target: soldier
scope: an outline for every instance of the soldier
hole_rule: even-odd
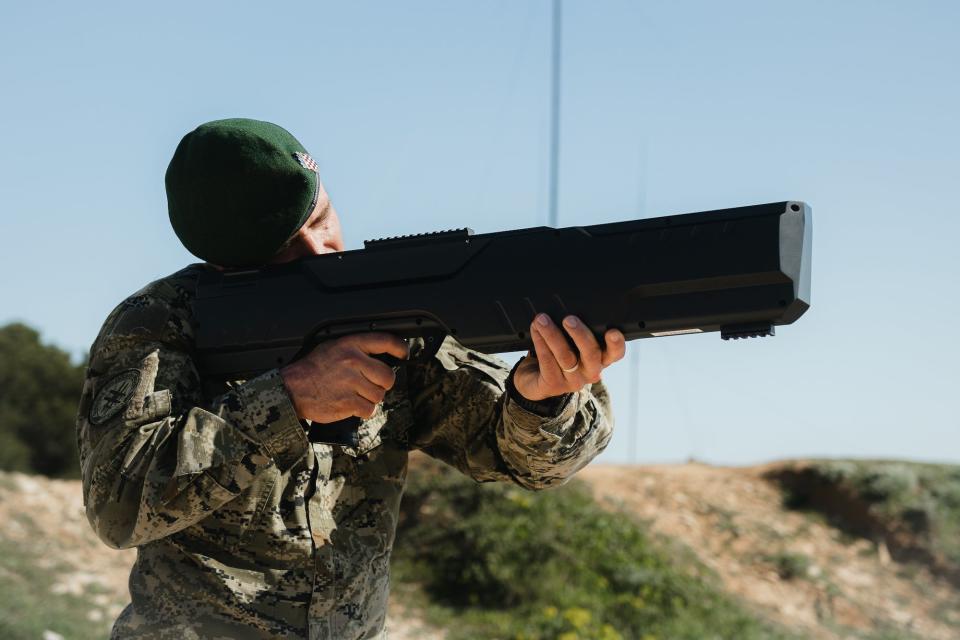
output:
[[[109,315],[92,347],[77,421],[86,514],[99,537],[110,547],[139,549],[129,582],[132,601],[113,625],[113,638],[302,638],[331,640],[383,638],[389,583],[389,562],[410,450],[419,449],[479,481],[506,481],[534,491],[563,483],[604,449],[611,436],[612,418],[600,371],[624,356],[624,336],[617,330],[607,331],[602,346],[575,316],[558,323],[542,314],[529,327],[536,348],[512,370],[496,358],[467,349],[449,337],[433,359],[392,368],[371,356],[384,353],[405,359],[409,344],[394,335],[370,332],[324,342],[299,361],[249,380],[213,385],[204,381],[192,358],[195,320],[190,305],[202,270],[253,266],[344,250],[338,219],[307,151],[284,129],[266,122],[236,119],[210,122],[187,134],[178,146],[166,174],[169,215],[177,236],[203,261],[150,284],[125,300]],[[307,434],[350,415],[362,418],[359,447],[312,442]]]

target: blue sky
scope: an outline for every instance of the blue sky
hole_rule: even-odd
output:
[[[724,344],[715,334],[631,342],[629,359],[640,360],[633,377],[626,361],[607,373],[619,423],[604,460],[747,462],[812,455],[914,458],[960,462],[960,418],[953,402],[960,386],[955,318],[960,317],[960,209],[956,192],[960,166],[959,4],[951,2],[633,2],[566,0],[564,19],[560,225],[586,224],[790,199],[805,199],[814,210],[813,308],[772,339]],[[19,318],[41,329],[46,339],[77,353],[89,346],[107,312],[127,294],[193,260],[172,234],[167,219],[162,175],[180,136],[203,121],[234,115],[272,120],[289,129],[312,151],[344,224],[348,248],[359,248],[365,238],[466,226],[485,232],[546,223],[550,1],[408,2],[246,3],[3,3],[0,12],[0,323]]]

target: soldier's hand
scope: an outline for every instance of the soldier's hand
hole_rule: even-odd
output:
[[[322,343],[306,356],[282,368],[280,372],[299,416],[323,424],[351,417],[370,418],[395,381],[393,368],[370,356],[374,354],[389,354],[401,359],[408,358],[408,344],[393,334],[378,332],[351,335]]]
[[[576,347],[574,351],[561,329],[545,314],[538,314],[531,323],[530,334],[534,344],[534,352],[522,361],[514,373],[514,386],[521,395],[531,401],[536,401],[578,391],[586,385],[600,381],[603,369],[623,358],[625,353],[625,340],[621,331],[610,328],[604,335],[605,347],[601,348],[591,330],[575,316],[567,316],[563,321],[563,328]]]

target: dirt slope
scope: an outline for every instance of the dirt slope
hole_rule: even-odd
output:
[[[591,484],[596,494],[620,504],[650,523],[653,530],[692,548],[705,563],[717,572],[728,590],[755,606],[757,611],[813,638],[910,637],[947,640],[960,638],[960,595],[946,580],[934,576],[922,566],[893,563],[884,546],[845,535],[813,514],[783,510],[780,489],[763,477],[779,465],[774,464],[750,468],[726,468],[695,464],[644,467],[592,465],[578,475]]]
[[[27,590],[40,584],[49,594],[49,601],[36,603],[28,600],[19,604],[28,608],[48,606],[51,610],[49,626],[63,634],[69,625],[62,612],[72,608],[67,601],[84,603],[86,611],[72,611],[73,615],[79,614],[84,625],[101,629],[105,637],[111,621],[118,615],[128,600],[127,577],[136,551],[113,551],[100,542],[86,521],[78,481],[61,481],[17,473],[0,473],[0,541],[5,554],[17,554],[29,564],[25,569],[12,558],[5,558],[0,567],[4,580],[16,590]],[[0,620],[8,615],[4,604],[0,604]]]

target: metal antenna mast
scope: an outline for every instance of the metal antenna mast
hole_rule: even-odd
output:
[[[552,0],[552,53],[551,116],[549,170],[549,185],[548,224],[553,227],[558,227],[558,210],[560,119],[561,69],[562,5],[562,0]],[[637,345],[634,345],[629,362],[631,395],[630,400],[630,408],[631,436],[629,446],[631,462],[636,463],[638,449],[639,391],[640,359]],[[642,218],[645,212],[645,186],[640,205]]]
[[[561,57],[561,0],[553,0],[552,65],[551,125],[550,154],[549,197],[549,225],[554,227],[558,226],[558,195],[559,161],[559,140]]]
[[[641,359],[639,350],[640,346],[639,341],[635,341],[629,348],[629,358],[630,380],[629,384],[630,394],[630,422],[629,461],[634,464],[638,463],[640,424],[640,396],[641,388],[640,375]],[[639,218],[646,217],[647,209],[647,187],[646,182],[648,173],[647,166],[648,145],[644,138],[639,153],[639,157],[637,213]]]

